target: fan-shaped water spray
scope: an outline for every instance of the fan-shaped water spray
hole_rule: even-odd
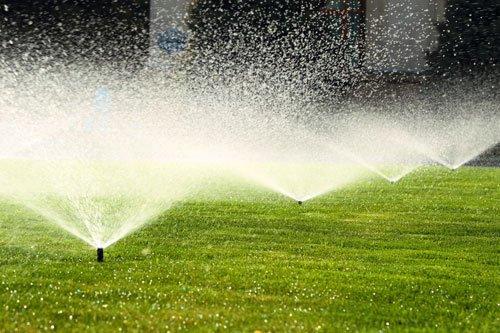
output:
[[[10,120],[20,132],[24,145],[14,145],[0,165],[1,192],[5,196],[19,202],[94,247],[104,249],[166,210],[175,202],[189,194],[197,182],[193,181],[197,171],[166,159],[154,162],[154,138],[144,132],[144,126],[134,117],[135,122],[130,121],[130,112],[120,110],[125,106],[120,103],[112,103],[108,89],[99,87],[89,108],[82,105],[71,113],[72,121],[68,122],[64,115],[69,110],[53,108],[48,112],[32,119],[36,127],[42,124],[49,124],[51,135],[40,139],[31,136],[32,132],[22,132],[31,128],[15,117]],[[16,100],[20,106],[19,113],[31,111],[38,106],[28,101]],[[38,122],[46,116],[51,122]],[[60,113],[60,121],[52,115]]]
[[[319,113],[319,105],[301,103],[286,86],[270,84],[263,90],[262,81],[253,76],[209,84],[164,76],[146,69],[124,78],[123,74],[75,66],[49,72],[31,73],[20,71],[3,77],[0,102],[2,117],[0,176],[1,194],[25,206],[99,250],[101,259],[105,249],[207,184],[206,180],[218,176],[236,175],[301,203],[378,175],[391,182],[396,182],[420,166],[438,162],[456,168],[498,141],[498,104],[483,102],[446,104],[449,117],[435,112],[398,113],[399,104],[389,102],[381,106],[351,102],[340,107],[333,106]],[[425,109],[430,103],[417,100],[412,109]]]
[[[435,107],[445,109],[440,112],[425,113],[412,123],[412,127],[401,139],[407,142],[418,152],[427,156],[435,162],[454,170],[467,163],[494,146],[500,141],[500,110],[498,102],[469,100],[467,94],[464,98],[459,98],[455,101],[448,101],[445,105]]]

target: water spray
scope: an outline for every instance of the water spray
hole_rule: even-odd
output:
[[[99,262],[103,262],[104,260],[104,249],[102,248],[97,248],[97,261]]]

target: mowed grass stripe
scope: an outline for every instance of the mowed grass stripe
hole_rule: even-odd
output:
[[[130,331],[289,331],[437,331],[474,331],[491,332],[500,330],[499,307],[500,169],[464,168],[454,173],[440,168],[426,168],[413,173],[396,185],[377,180],[360,183],[307,202],[302,206],[271,192],[237,183],[220,188],[208,189],[201,195],[179,204],[145,227],[106,250],[106,263],[95,263],[95,250],[21,207],[4,202],[0,208],[0,332],[49,330],[99,332],[121,328]],[[224,198],[225,190],[232,196]]]

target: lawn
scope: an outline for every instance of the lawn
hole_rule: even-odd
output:
[[[0,332],[48,330],[97,332],[112,331],[262,331],[396,331],[475,331],[492,332],[500,330],[500,169],[463,168],[455,173],[438,167],[416,171],[395,185],[381,180],[366,181],[299,205],[284,197],[247,184],[216,185],[195,197],[178,204],[159,218],[107,249],[105,263],[95,262],[95,250],[22,207],[4,200],[0,207]]]

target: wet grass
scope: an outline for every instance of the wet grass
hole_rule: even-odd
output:
[[[381,181],[366,182],[300,205],[279,196],[252,188],[228,187],[180,204],[149,225],[106,250],[106,263],[96,264],[94,250],[20,207],[4,203],[0,206],[0,332],[48,330],[98,332],[123,330],[128,331],[346,331],[475,331],[492,332],[500,330],[500,254],[500,169],[463,168],[457,172],[435,168],[416,172],[394,185]]]

